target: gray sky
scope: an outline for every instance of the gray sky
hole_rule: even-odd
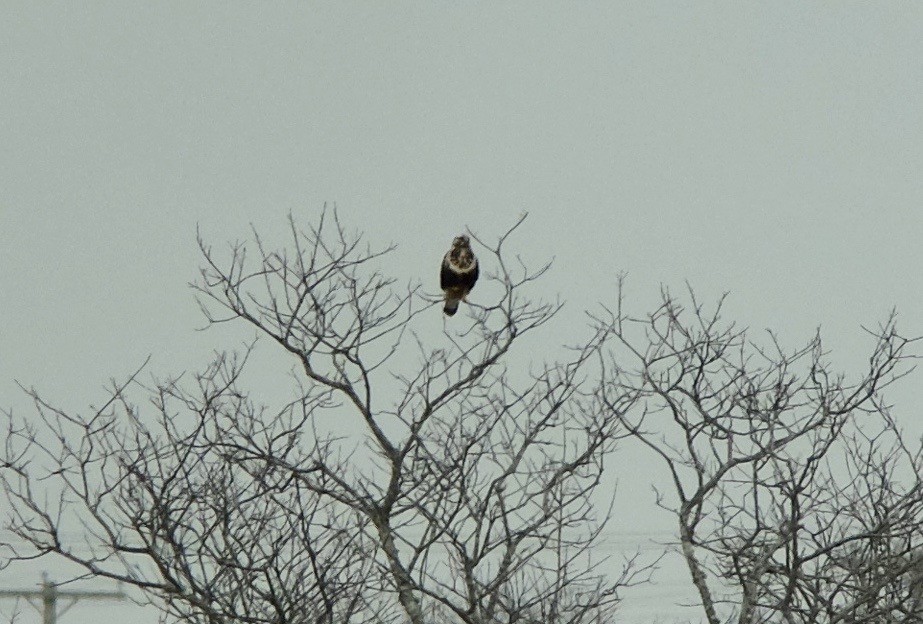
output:
[[[648,308],[662,284],[679,289],[687,279],[706,301],[730,290],[729,315],[752,328],[772,327],[791,345],[806,340],[819,324],[844,366],[861,365],[864,354],[860,324],[873,325],[896,306],[906,333],[923,335],[923,4],[850,2],[443,3],[145,2],[96,0],[86,6],[69,2],[3,2],[0,31],[0,404],[26,409],[13,380],[36,386],[65,407],[77,409],[98,400],[109,376],[122,376],[153,353],[152,370],[165,373],[202,365],[212,349],[232,347],[239,334],[193,331],[202,323],[186,283],[197,276],[196,223],[214,244],[247,236],[250,222],[268,233],[280,232],[288,211],[307,222],[332,201],[347,224],[365,230],[372,242],[399,244],[393,271],[408,280],[424,280],[435,292],[438,263],[450,239],[466,226],[486,237],[496,236],[526,210],[530,215],[516,249],[532,260],[557,258],[545,288],[570,300],[570,314],[598,301],[613,303],[615,274],[629,273],[628,305],[640,312]],[[894,392],[907,426],[918,427],[912,388]],[[649,497],[645,487],[625,487],[626,505]]]

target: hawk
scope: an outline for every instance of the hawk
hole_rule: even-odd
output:
[[[464,300],[475,284],[479,275],[478,262],[471,249],[468,236],[460,235],[454,239],[451,248],[444,257],[441,268],[440,279],[440,284],[445,296],[444,313],[449,316],[455,315],[460,302]]]

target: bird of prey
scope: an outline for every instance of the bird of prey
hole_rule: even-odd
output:
[[[440,283],[445,298],[444,313],[450,317],[455,314],[461,301],[465,300],[466,295],[470,292],[478,278],[479,274],[478,262],[471,249],[468,236],[460,235],[454,239],[451,248],[444,257],[441,268]]]

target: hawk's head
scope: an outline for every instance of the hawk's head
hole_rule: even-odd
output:
[[[454,238],[450,252],[450,260],[459,270],[466,270],[471,266],[474,261],[474,255],[471,249],[469,237],[463,234]]]
[[[470,241],[468,236],[463,234],[458,236],[454,238],[452,246],[453,246],[453,249],[466,248],[470,248]]]

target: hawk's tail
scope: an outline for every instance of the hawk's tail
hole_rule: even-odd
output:
[[[443,311],[448,316],[453,316],[457,311],[459,306],[460,300],[458,299],[446,299]]]

